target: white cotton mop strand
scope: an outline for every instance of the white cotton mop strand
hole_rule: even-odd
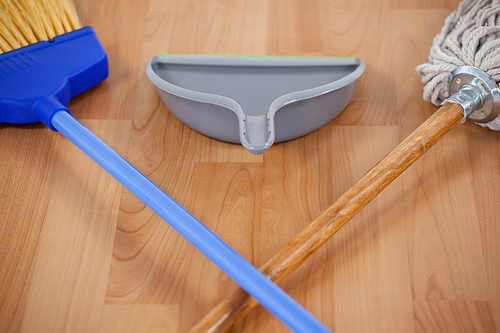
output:
[[[449,99],[451,94],[450,89],[468,83],[474,74],[470,73],[468,78],[464,79],[453,74],[460,66],[472,67],[486,73],[496,84],[497,92],[492,85],[490,95],[483,96],[483,103],[487,109],[480,109],[472,112],[469,118],[481,126],[500,131],[500,117],[498,87],[500,80],[500,0],[465,0],[459,6],[446,20],[441,32],[435,38],[429,57],[429,62],[416,67],[417,72],[422,76],[422,81],[425,85],[423,94],[424,100],[429,101],[438,106],[446,101],[457,102],[453,99]],[[493,106],[496,100],[496,111]]]

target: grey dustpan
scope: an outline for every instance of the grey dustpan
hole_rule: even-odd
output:
[[[216,139],[236,143],[240,143],[252,153],[261,155],[275,142],[287,141],[307,134],[323,126],[339,114],[347,105],[353,96],[358,79],[366,68],[363,59],[342,58],[244,57],[240,56],[169,55],[151,57],[146,69],[147,77],[157,86],[161,98],[169,110],[181,121],[196,131]]]

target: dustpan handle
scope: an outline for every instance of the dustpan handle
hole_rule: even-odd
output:
[[[136,196],[213,262],[237,283],[286,325],[295,332],[332,332],[292,298],[240,255],[236,252],[157,186],[135,168],[127,161],[63,109],[55,113],[51,119],[51,125],[79,148]]]

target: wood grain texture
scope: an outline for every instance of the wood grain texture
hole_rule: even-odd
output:
[[[0,202],[1,212],[0,237],[0,319],[0,330],[4,332],[11,331],[19,331],[23,318],[27,300],[27,294],[30,289],[35,256],[43,227],[43,222],[49,201],[51,180],[53,175],[51,171],[54,155],[55,136],[39,125],[33,125],[25,127],[12,127],[2,126],[0,133],[0,145],[1,155],[11,157],[2,159],[2,174],[0,184],[1,198]],[[25,164],[26,159],[31,162]]]
[[[416,326],[416,332],[454,332],[458,331],[479,332],[495,332],[495,326],[490,302],[481,301],[415,301],[414,306]]]
[[[422,100],[422,85],[414,67],[427,60],[430,46],[448,14],[458,6],[459,0],[319,0],[309,1],[287,0],[169,0],[119,1],[75,0],[83,24],[94,27],[109,56],[110,76],[106,81],[71,101],[70,110],[153,181],[259,267],[435,111],[435,107]],[[0,126],[0,332],[153,332],[186,332],[237,286],[170,228],[59,135],[39,125]],[[500,332],[500,235],[498,198],[500,194],[500,134],[468,123],[456,127],[283,282],[282,287],[335,332]],[[368,63],[351,103],[332,123],[304,137],[274,146],[263,156],[252,155],[240,146],[212,140],[184,126],[166,109],[144,71],[148,58],[161,52],[178,53],[361,57]],[[231,331],[236,332],[288,332],[284,325],[259,306]]]
[[[127,304],[111,305],[108,304],[103,306],[102,315],[102,319],[100,323],[100,332],[104,333],[109,332],[118,332],[129,333],[142,332],[165,333],[174,333],[179,331],[179,319],[180,305],[158,304],[151,304],[131,305]]]

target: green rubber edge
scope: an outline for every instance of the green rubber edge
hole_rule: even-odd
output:
[[[219,54],[170,54],[162,53],[158,56],[189,56],[212,57],[231,57],[254,58],[267,58],[265,57],[271,58],[269,57],[276,58],[319,58],[338,59],[355,60],[358,58],[352,57],[339,57],[317,56],[284,56],[262,55],[241,55]]]

